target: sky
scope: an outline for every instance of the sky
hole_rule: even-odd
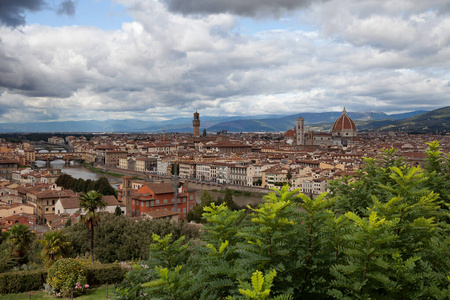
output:
[[[0,122],[16,122],[123,119],[160,120],[191,116],[195,110],[202,116],[247,116],[269,114],[293,114],[308,112],[342,111],[344,105],[348,111],[376,111],[392,113],[435,109],[450,105],[450,2],[446,0],[385,0],[138,0],[0,0]]]

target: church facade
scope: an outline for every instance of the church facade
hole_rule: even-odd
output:
[[[293,145],[296,146],[342,146],[344,147],[353,145],[358,139],[356,126],[353,120],[348,116],[345,108],[344,108],[341,116],[334,122],[331,133],[325,133],[305,132],[304,127],[304,119],[300,117],[296,119],[296,126],[293,131],[291,129],[286,133],[286,137],[290,136],[293,137]]]

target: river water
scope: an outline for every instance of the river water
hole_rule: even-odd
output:
[[[78,163],[71,161],[70,165],[66,165],[64,160],[55,160],[50,163],[50,169],[60,169],[62,173],[65,173],[70,175],[74,178],[78,179],[79,178],[86,180],[90,179],[93,180],[97,180],[101,177],[106,177],[112,185],[121,181],[120,178],[115,177],[104,174],[95,173],[83,167]],[[36,161],[36,165],[41,168],[45,168],[47,164],[43,161]]]

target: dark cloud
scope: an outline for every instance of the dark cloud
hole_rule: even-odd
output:
[[[65,0],[59,3],[60,4],[55,3],[55,7],[52,6],[44,0],[0,0],[0,25],[4,24],[5,25],[11,27],[15,27],[26,24],[26,18],[25,13],[28,11],[38,11],[46,9],[55,10],[59,14],[75,15],[75,2],[70,0]]]
[[[75,7],[75,2],[70,0],[66,0],[61,3],[60,3],[59,7],[57,11],[58,14],[64,14],[72,16],[74,15],[76,10]]]
[[[43,9],[46,5],[45,1],[41,0],[0,0],[0,24],[4,24],[11,27],[14,27],[25,24],[25,11],[38,11]]]
[[[289,11],[308,6],[308,5],[315,0],[280,0],[276,1],[270,0],[228,0],[224,1],[212,0],[164,0],[170,11],[185,14],[206,14],[229,13],[237,15],[246,16],[269,15],[273,15],[277,16],[284,12]]]

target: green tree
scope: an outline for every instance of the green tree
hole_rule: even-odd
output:
[[[435,141],[430,143],[426,143],[428,146],[426,153],[426,158],[424,166],[425,174],[428,177],[427,184],[426,184],[429,189],[437,193],[441,199],[443,199],[446,203],[450,203],[450,154],[444,155],[441,150],[439,142]]]
[[[115,261],[132,261],[147,260],[149,256],[149,249],[150,245],[153,241],[151,237],[153,233],[164,236],[171,233],[175,239],[185,235],[186,240],[198,239],[199,235],[198,229],[194,227],[188,226],[183,221],[175,222],[169,220],[151,219],[146,219],[134,221],[123,217],[108,213],[101,213],[101,221],[95,228],[95,258],[103,263],[111,263]],[[65,229],[69,240],[72,244],[73,250],[73,256],[83,256],[90,251],[90,230],[80,222]]]
[[[202,194],[200,198],[201,199],[201,203],[188,212],[187,216],[187,220],[189,221],[193,221],[197,223],[203,223],[202,216],[204,207],[208,206],[212,203],[214,202],[214,198],[210,195],[208,191],[205,190]]]
[[[5,233],[6,241],[5,241],[11,248],[13,255],[19,259],[19,264],[24,262],[23,258],[29,249],[32,242],[35,237],[35,234],[31,232],[27,226],[23,224],[15,224]]]
[[[121,216],[122,215],[122,211],[119,205],[117,206],[116,206],[114,214],[117,216]]]
[[[115,195],[115,190],[110,184],[107,178],[106,177],[102,177],[98,179],[96,183],[96,189],[100,194],[105,195]]]
[[[171,166],[171,174],[174,175],[178,176],[179,174],[179,163],[177,162],[173,162]]]
[[[286,175],[286,180],[287,178],[289,185],[292,178],[292,174],[290,169],[288,169],[288,171]]]
[[[232,191],[230,189],[226,189],[224,199],[223,201],[227,207],[231,210],[237,210],[237,208],[238,208],[236,204],[233,200]]]
[[[176,263],[168,264],[163,254],[158,261],[154,259],[157,252],[149,255],[154,258],[128,274],[122,297],[129,299],[138,299],[139,295],[131,291],[139,289],[143,293],[155,292],[160,298],[197,299],[277,299],[290,298],[299,299],[450,299],[450,216],[447,209],[442,208],[446,204],[430,183],[429,176],[437,170],[445,177],[447,165],[446,159],[439,160],[432,169],[424,170],[406,165],[394,149],[388,149],[375,158],[367,158],[360,172],[354,178],[345,178],[343,182],[335,182],[331,193],[311,198],[283,186],[281,190],[263,197],[265,202],[247,210],[232,211],[224,204],[218,205],[206,194],[202,195],[204,228],[200,241],[192,241],[186,249],[182,248],[183,242],[172,248],[173,238],[168,240],[163,249],[172,251],[170,257],[184,257]]]
[[[60,259],[68,256],[71,247],[71,243],[67,241],[67,237],[64,232],[64,230],[57,231],[49,231],[44,234],[42,239],[38,242],[43,246],[42,255],[44,258],[44,263],[47,268],[51,266],[54,262]]]
[[[82,214],[80,218],[83,223],[90,229],[90,245],[91,263],[94,264],[94,227],[97,225],[100,218],[100,215],[98,211],[103,209],[106,207],[106,203],[102,199],[103,195],[96,191],[89,191],[89,192],[81,194],[80,199],[80,208],[84,214]]]
[[[118,288],[118,293],[128,299],[141,299],[147,295],[152,295],[152,298],[165,299],[190,299],[190,297],[182,297],[187,289],[188,276],[182,270],[189,257],[189,243],[184,242],[184,236],[174,240],[171,233],[163,237],[156,234],[152,234],[152,238],[154,242],[150,246],[150,256],[143,266],[138,266],[132,271],[128,273],[124,283]]]

